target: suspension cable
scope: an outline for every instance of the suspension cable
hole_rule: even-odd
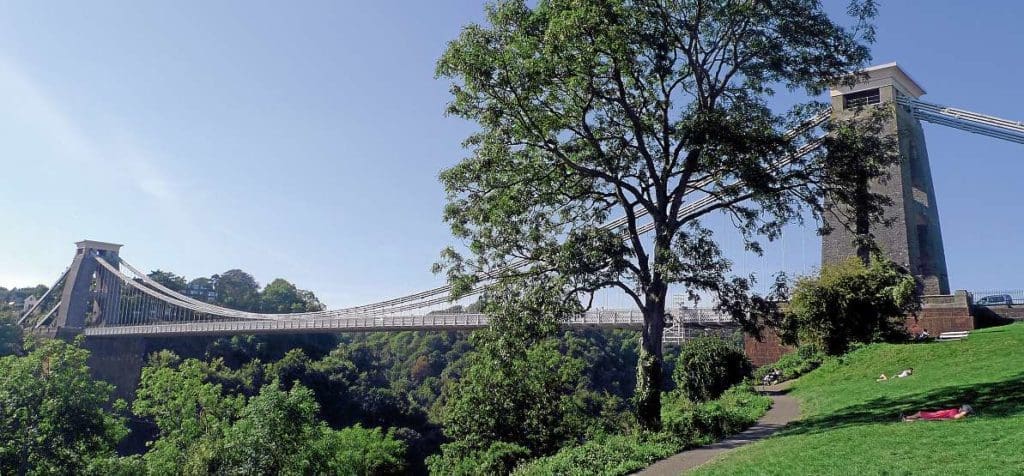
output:
[[[1024,122],[1015,121],[923,101],[903,95],[897,95],[896,102],[907,108],[912,114],[917,119],[978,134],[1018,143],[1024,144]]]
[[[315,318],[340,318],[394,313],[423,308],[450,301],[451,284],[371,304],[339,309],[285,314],[276,313],[266,314],[235,310],[200,301],[166,287],[120,258],[119,263],[137,277],[142,284],[122,273],[112,265],[97,256],[97,261],[109,272],[136,290],[173,306],[210,316],[257,320],[289,320]],[[777,170],[821,147],[822,141],[819,137],[807,143],[795,152],[772,164],[771,168]],[[821,125],[830,117],[831,108],[818,114],[799,126],[784,133],[784,137],[791,139]],[[477,274],[478,281],[487,281],[507,272],[527,266],[530,260],[521,259],[511,261],[508,265]],[[677,212],[677,218],[683,218],[718,200],[713,194],[707,194]],[[604,223],[600,228],[606,230],[615,230],[629,222],[626,216]],[[717,177],[707,177],[695,183],[690,189],[699,189],[715,182]],[[640,226],[636,232],[645,234],[653,230],[655,226],[653,221]],[[486,286],[482,283],[478,283],[466,296],[470,296],[482,293]],[[646,208],[639,206],[634,209],[634,217],[639,218],[649,214]],[[741,179],[728,184],[730,186],[740,184]]]

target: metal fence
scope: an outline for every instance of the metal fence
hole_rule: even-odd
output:
[[[982,300],[987,297],[992,296],[1010,296],[1013,305],[1024,305],[1024,290],[1018,289],[1014,290],[977,290],[967,291],[971,294],[973,303],[978,304],[984,304]],[[994,305],[999,305],[1003,303],[998,303]]]

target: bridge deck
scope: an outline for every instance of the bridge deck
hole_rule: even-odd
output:
[[[86,336],[101,337],[135,336],[142,337],[204,335],[273,334],[297,334],[353,332],[378,332],[412,330],[471,330],[485,327],[490,323],[487,315],[472,313],[455,314],[435,314],[416,316],[351,317],[328,319],[280,320],[248,320],[153,324],[122,326],[88,327],[82,331]],[[566,323],[569,328],[606,328],[639,329],[643,322],[643,315],[636,311],[592,311],[583,315],[572,318]],[[733,323],[725,316],[702,313],[684,318],[684,324],[688,326],[721,326]]]

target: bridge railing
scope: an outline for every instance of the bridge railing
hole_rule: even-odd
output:
[[[1012,304],[1017,305],[1017,304],[1024,305],[1024,290],[1018,289],[1014,290],[984,290],[968,291],[968,293],[972,295],[972,299],[975,304],[977,304],[984,298],[990,296],[1001,296],[1008,295],[1012,301]]]
[[[480,313],[438,313],[414,316],[353,316],[337,318],[280,320],[230,320],[176,323],[162,323],[92,327],[85,329],[86,335],[99,336],[144,335],[214,335],[260,333],[280,333],[417,330],[468,330],[485,327],[489,324],[489,317]],[[570,327],[604,327],[637,328],[643,324],[643,314],[637,310],[601,309],[571,317],[565,324]],[[696,309],[681,313],[684,324],[720,324],[732,322],[727,315],[708,309]]]

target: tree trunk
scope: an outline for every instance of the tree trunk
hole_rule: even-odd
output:
[[[664,386],[663,363],[663,336],[665,320],[665,303],[664,299],[667,292],[667,287],[663,285],[658,285],[656,290],[652,290],[648,295],[648,300],[644,309],[644,324],[641,341],[637,373],[637,380],[635,398],[638,423],[642,428],[652,431],[657,431],[661,429],[661,393]]]

